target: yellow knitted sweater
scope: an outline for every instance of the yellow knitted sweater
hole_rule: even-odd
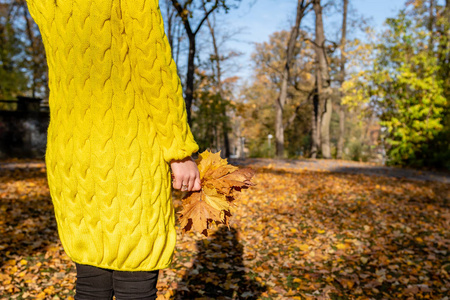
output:
[[[198,150],[186,120],[186,112],[180,82],[164,30],[158,0],[27,0],[30,13],[38,25],[44,42],[49,71],[50,109],[46,156],[48,181],[61,241],[68,256],[77,263],[124,271],[145,271],[166,268],[171,262],[176,240],[174,212],[171,200],[171,183],[168,161],[185,158]]]

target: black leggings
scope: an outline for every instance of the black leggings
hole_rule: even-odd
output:
[[[77,275],[75,300],[111,300],[114,294],[117,300],[128,299],[153,300],[157,298],[157,291],[156,287],[159,271],[141,271],[133,272],[109,270],[88,265],[82,265],[76,263]]]

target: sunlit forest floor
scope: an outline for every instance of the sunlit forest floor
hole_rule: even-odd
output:
[[[207,239],[195,234],[180,235],[172,267],[161,272],[159,283],[159,299],[443,299],[450,293],[450,184],[446,176],[431,177],[419,172],[416,177],[390,169],[382,169],[378,172],[365,172],[374,165],[358,163],[358,169],[348,170],[319,167],[315,168],[295,161],[248,160],[235,162],[244,165],[253,165],[257,172],[255,179],[256,186],[241,193],[231,219],[231,226],[213,229]],[[58,239],[52,206],[47,186],[45,168],[42,162],[29,164],[16,162],[0,169],[0,299],[72,299],[74,294],[75,266],[64,252]],[[181,203],[178,193],[174,202],[178,210]]]

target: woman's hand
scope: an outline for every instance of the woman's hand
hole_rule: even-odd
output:
[[[182,160],[172,160],[170,164],[172,170],[173,186],[174,189],[178,189],[182,191],[197,191],[201,189],[201,184],[199,171],[197,165],[193,159],[189,156]]]

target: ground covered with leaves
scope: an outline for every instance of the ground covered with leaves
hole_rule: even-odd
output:
[[[256,186],[244,191],[237,197],[230,221],[230,229],[222,227],[211,230],[208,239],[194,233],[180,234],[172,267],[161,272],[159,284],[159,299],[443,299],[450,293],[450,229],[449,184],[357,174],[348,174],[314,170],[281,168],[269,163],[265,166],[257,165],[254,180]],[[41,167],[0,170],[0,299],[70,299],[74,296],[75,266],[64,252],[58,239],[52,206],[47,187],[45,169]],[[175,206],[180,209],[180,195],[176,193]]]

